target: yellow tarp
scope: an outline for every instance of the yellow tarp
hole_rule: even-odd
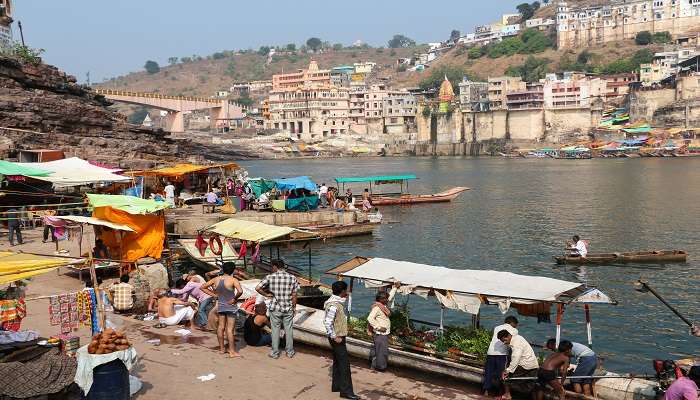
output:
[[[191,164],[178,164],[174,166],[157,169],[132,172],[129,174],[140,176],[154,176],[177,177],[192,173],[213,169],[217,169],[221,168],[226,169],[239,169],[238,165],[235,163],[225,163],[227,164],[206,165],[208,166]]]
[[[273,240],[288,235],[297,230],[289,227],[269,225],[262,223],[231,218],[218,223],[207,228],[206,231],[212,232],[230,238],[254,242],[263,242]]]
[[[119,261],[133,262],[144,257],[152,257],[156,259],[160,259],[166,235],[165,228],[165,215],[148,214],[144,215],[130,214],[128,212],[109,207],[94,208],[93,216],[100,219],[127,226],[134,232],[107,230],[100,230],[98,234],[110,251],[111,258],[116,259],[116,255],[120,255]],[[120,231],[123,236],[120,246]]]
[[[7,284],[16,281],[52,271],[60,267],[78,262],[78,259],[70,259],[10,252],[0,252],[0,284]]]

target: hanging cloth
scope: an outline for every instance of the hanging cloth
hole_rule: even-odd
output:
[[[252,260],[255,264],[256,263],[260,261],[260,243],[258,242],[255,247],[255,248],[254,252],[252,256]]]
[[[241,246],[239,250],[239,255],[238,259],[239,259],[243,258],[246,254],[247,252],[247,248],[246,241],[242,241],[241,244]]]
[[[551,323],[551,307],[552,303],[546,302],[539,302],[541,303],[527,304],[515,304],[511,305],[518,311],[518,314],[522,316],[537,317],[539,323]]]
[[[195,242],[195,246],[198,250],[201,256],[204,257],[208,245],[201,232],[197,234],[197,237]]]

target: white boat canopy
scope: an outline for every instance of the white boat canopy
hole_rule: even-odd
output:
[[[133,178],[114,173],[122,170],[104,168],[93,164],[77,157],[70,158],[40,163],[18,163],[18,165],[37,168],[53,172],[48,176],[38,176],[33,178],[53,183],[55,187],[65,187],[78,186],[96,183],[130,182]]]
[[[405,294],[414,294],[426,297],[430,294],[434,294],[440,303],[447,308],[456,309],[474,314],[478,313],[481,304],[497,304],[504,314],[512,304],[562,303],[613,303],[608,296],[596,289],[589,288],[582,284],[545,277],[520,275],[508,272],[485,270],[451,269],[442,267],[381,258],[367,258],[357,257],[327,272],[327,274],[364,280],[367,287],[378,287],[400,282],[401,286],[399,292]]]
[[[135,232],[132,228],[127,225],[112,222],[93,217],[77,216],[55,216],[51,218],[66,220],[78,223],[83,223],[91,225],[103,226],[111,229],[131,232]]]

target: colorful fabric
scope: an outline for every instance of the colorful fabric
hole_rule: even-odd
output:
[[[37,275],[52,271],[62,266],[67,265],[78,260],[74,260],[63,258],[56,258],[48,256],[42,256],[0,251],[0,284],[5,284],[24,279]]]
[[[78,293],[70,293],[49,297],[49,306],[50,324],[53,326],[60,326],[60,333],[67,334],[78,329],[80,325],[80,315],[78,303]]]
[[[160,260],[166,236],[165,229],[165,215],[139,215],[111,207],[100,207],[93,210],[93,217],[128,226],[135,232],[119,232],[112,230],[100,230],[99,236],[108,248],[111,255],[119,254],[121,261],[133,262],[144,257],[151,257]]]
[[[0,300],[0,322],[12,321],[17,319],[17,300]]]
[[[130,214],[150,214],[168,208],[169,204],[162,202],[158,202],[154,200],[137,198],[131,196],[115,195],[87,194],[90,206],[96,209],[99,208],[107,208],[107,207],[126,212]]]

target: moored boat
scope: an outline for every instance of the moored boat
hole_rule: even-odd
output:
[[[554,258],[557,264],[572,264],[576,265],[591,264],[606,264],[629,263],[645,263],[649,264],[657,263],[661,264],[666,263],[683,263],[687,261],[688,253],[682,250],[661,250],[659,251],[647,251],[614,253],[589,253],[585,258],[574,256],[555,256]]]
[[[370,194],[371,204],[377,206],[394,205],[399,205],[424,203],[448,202],[455,199],[461,193],[471,188],[465,187],[454,187],[450,189],[439,193],[418,195],[407,193],[409,181],[417,179],[416,175],[395,175],[393,176],[346,177],[344,178],[336,178],[335,180],[339,187],[342,185],[341,193],[345,193],[345,185],[353,183],[364,183],[368,184],[367,190]],[[375,193],[372,186],[376,187],[382,185],[398,185],[401,189],[395,193]],[[359,207],[362,203],[362,199],[358,195],[355,199],[355,205]]]
[[[365,223],[347,224],[348,225],[339,224],[317,225],[302,226],[298,228],[304,231],[297,231],[290,234],[290,241],[302,241],[314,237],[319,237],[323,239],[368,235],[372,235],[375,228],[382,223],[378,223],[366,222]]]
[[[196,239],[178,239],[177,242],[187,253],[192,261],[201,268],[208,271],[218,269],[217,262],[235,262],[239,261],[239,255],[230,243],[227,240],[222,242],[222,255],[215,255],[207,245],[203,256],[195,244]]]

